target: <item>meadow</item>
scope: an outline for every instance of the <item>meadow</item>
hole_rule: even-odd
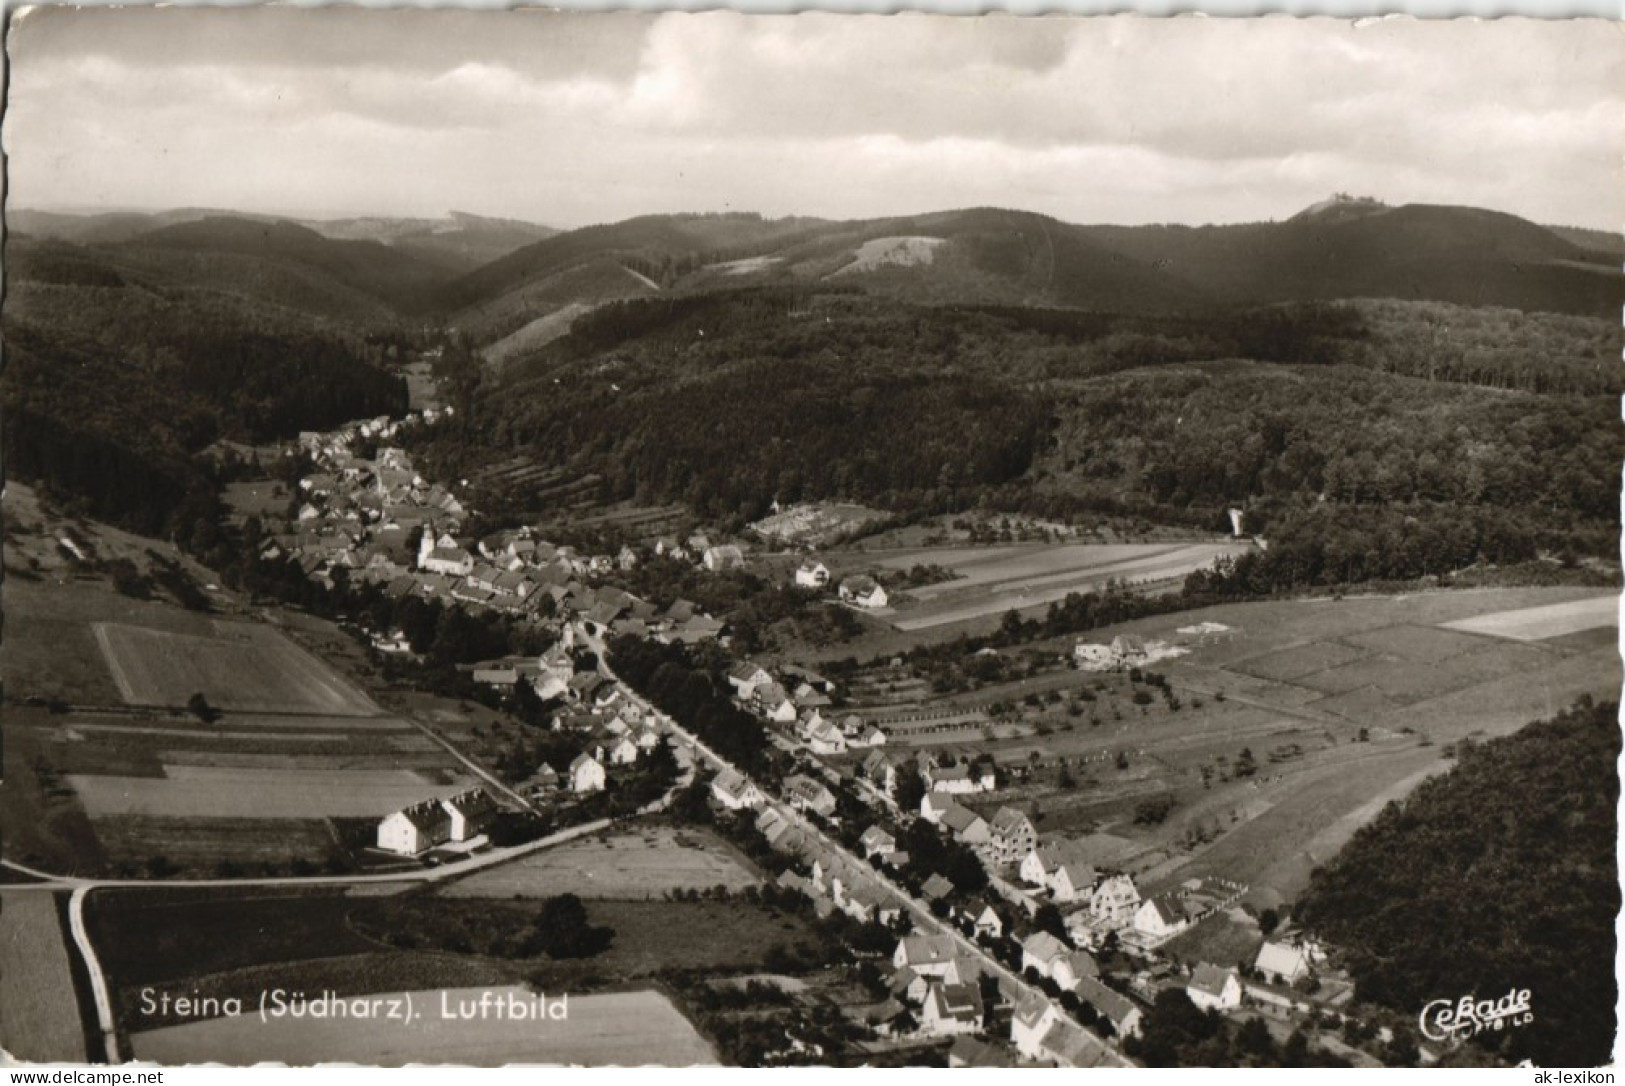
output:
[[[378,712],[373,702],[322,663],[268,628],[244,623],[219,622],[212,636],[200,637],[117,623],[98,623],[92,628],[124,700],[130,705],[183,706],[193,694],[200,693],[217,709],[253,712],[312,713],[365,716]]]
[[[705,831],[648,826],[632,833],[620,832],[602,834],[554,848],[453,881],[438,891],[442,896],[508,898],[517,896],[540,898],[568,892],[585,899],[658,899],[675,890],[709,890],[719,885],[736,892],[759,882],[742,858],[720,839]]]
[[[879,554],[876,565],[902,571],[921,564],[937,564],[956,573],[956,579],[906,590],[910,599],[899,605],[889,620],[900,631],[918,631],[1039,607],[1064,599],[1070,593],[1101,589],[1109,580],[1145,584],[1175,581],[1225,555],[1245,553],[1252,545],[1241,541],[1173,544],[1066,544],[933,548]]]
[[[18,1061],[46,1063],[83,1063],[86,1059],[86,1046],[68,950],[53,895],[36,891],[0,894],[0,994],[0,1049]]]

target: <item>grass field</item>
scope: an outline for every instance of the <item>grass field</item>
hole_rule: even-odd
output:
[[[650,826],[638,832],[608,834],[578,841],[474,874],[445,886],[439,893],[449,897],[546,897],[568,892],[584,898],[657,899],[674,889],[707,889],[721,885],[734,892],[759,882],[723,842],[707,832]]]
[[[1483,615],[1447,624],[1452,629],[1523,641],[1544,640],[1599,628],[1618,627],[1619,598],[1610,595]]]
[[[1237,604],[1150,618],[1089,632],[1085,639],[1103,642],[1122,632],[1187,645],[1189,654],[1149,665],[1164,676],[1181,703],[1177,712],[1156,692],[1147,704],[1135,704],[1128,675],[1058,672],[922,704],[924,711],[945,711],[1001,699],[1015,710],[990,740],[981,727],[909,736],[909,743],[991,753],[1011,778],[992,803],[1016,802],[1034,808],[1041,834],[1070,834],[1103,829],[1135,844],[1122,863],[1155,890],[1198,874],[1230,877],[1253,887],[1252,901],[1272,904],[1295,897],[1315,864],[1326,862],[1386,801],[1404,797],[1424,776],[1450,767],[1443,748],[1466,737],[1502,735],[1561,710],[1580,695],[1617,696],[1621,666],[1611,638],[1586,630],[1525,642],[1463,630],[1464,620],[1558,606],[1596,618],[1604,609],[1596,589],[1527,587]],[[1136,823],[1139,805],[1158,796],[1174,800],[1165,822]],[[1181,639],[1176,628],[1215,622],[1231,628],[1222,636]],[[1257,767],[1249,773],[1235,772],[1244,749]],[[1039,647],[1064,650],[1070,639]]]
[[[928,549],[883,555],[877,562],[884,567],[903,570],[922,563],[942,565],[958,574],[958,579],[908,590],[913,601],[899,606],[890,621],[901,631],[917,631],[1043,605],[1063,599],[1067,594],[1101,588],[1107,581],[1150,582],[1182,578],[1191,571],[1211,565],[1219,556],[1246,552],[1250,543],[1215,542],[1178,544],[1067,544]]]
[[[323,664],[267,628],[244,623],[219,623],[215,636],[199,637],[116,623],[96,623],[93,630],[125,702],[132,705],[183,706],[194,693],[202,693],[215,708],[231,711],[301,713],[366,716],[378,712],[373,702]]]
[[[414,771],[385,769],[322,770],[304,769],[265,769],[167,765],[164,778],[74,775],[68,778],[91,818],[137,815],[198,818],[295,819],[329,816],[382,816],[413,802],[454,793],[467,786],[464,782],[437,785]]]
[[[472,988],[411,992],[415,1020],[407,1022],[282,1018],[263,1024],[255,1014],[169,1027],[135,1035],[131,1040],[137,1058],[167,1064],[218,1062],[239,1065],[265,1061],[307,1065],[332,1061],[391,1067],[415,1063],[487,1066],[518,1064],[606,1066],[687,1066],[718,1063],[715,1052],[664,996],[651,990],[565,996],[564,1019],[539,1022],[486,1017],[472,1020],[441,1016],[444,1008],[456,1013],[463,1001],[477,1002],[487,990],[495,997],[523,999],[533,994],[523,987]]]
[[[38,892],[0,893],[0,1048],[18,1061],[84,1063],[87,1055],[78,1002],[72,981],[69,955],[52,895]]]
[[[252,873],[264,862],[280,867],[299,859],[319,864],[340,849],[327,823],[319,819],[275,819],[168,817],[128,814],[96,819],[91,823],[110,862],[137,865],[149,857],[161,857],[180,872],[207,877],[216,873],[216,865],[227,860],[240,871]]]

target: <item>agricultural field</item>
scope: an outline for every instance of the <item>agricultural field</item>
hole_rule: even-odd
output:
[[[1522,641],[1547,640],[1597,628],[1618,627],[1619,599],[1613,596],[1602,596],[1479,616],[1447,624],[1447,628]]]
[[[192,818],[283,819],[382,816],[414,801],[453,794],[469,785],[464,779],[434,782],[413,771],[386,769],[235,768],[187,765],[165,765],[163,777],[72,776],[68,778],[92,819],[139,815]]]
[[[125,703],[140,706],[183,706],[194,693],[202,693],[211,705],[221,710],[367,716],[379,711],[372,701],[325,665],[264,626],[220,622],[211,636],[199,637],[116,623],[97,623],[92,628]]]
[[[88,1057],[68,948],[53,895],[36,891],[14,891],[0,894],[0,1004],[0,1049],[16,1060],[28,1062],[84,1063]]]
[[[663,994],[648,990],[564,996],[562,1018],[540,1022],[511,1020],[491,1016],[469,1019],[455,1018],[455,1009],[464,1002],[475,1003],[488,991],[495,998],[525,1000],[536,993],[519,986],[412,991],[414,1021],[360,1021],[344,1019],[281,1018],[263,1024],[255,1014],[172,1026],[135,1035],[131,1040],[137,1058],[170,1065],[214,1061],[237,1065],[266,1061],[306,1065],[329,1062],[384,1066],[427,1063],[490,1066],[513,1064],[617,1066],[712,1066],[719,1061],[709,1045]],[[407,993],[386,993],[382,999],[404,998]],[[453,1011],[453,1017],[442,1017],[443,1008]],[[550,1002],[560,997],[546,992]]]
[[[274,614],[283,628],[225,617],[232,612],[206,613],[121,593],[101,575],[59,580],[7,578],[7,635],[0,647],[0,672],[6,695],[5,788],[0,790],[5,856],[45,870],[106,875],[214,875],[224,865],[257,872],[353,862],[329,819],[354,816],[377,817],[410,801],[447,793],[465,781],[464,767],[417,726],[382,710],[325,661],[353,662],[354,644],[332,625],[292,612]],[[205,695],[211,714],[183,708],[196,692]]]
[[[942,566],[957,575],[955,580],[908,589],[909,600],[897,606],[889,621],[900,631],[925,630],[1042,606],[1064,599],[1070,593],[1099,589],[1112,580],[1143,584],[1176,581],[1226,555],[1244,553],[1251,543],[1218,541],[1205,543],[1100,545],[1088,543],[939,548],[870,555],[879,567],[902,571],[923,563]]]
[[[445,897],[547,897],[570,892],[584,899],[660,899],[673,890],[707,890],[721,885],[733,893],[759,882],[746,861],[721,839],[705,831],[651,825],[634,832],[605,833],[542,852],[454,881],[439,891]]]
[[[1201,874],[1247,882],[1253,903],[1276,904],[1298,893],[1313,866],[1329,858],[1389,800],[1401,798],[1429,775],[1449,769],[1452,743],[1504,734],[1558,711],[1580,695],[1617,696],[1620,662],[1607,628],[1576,631],[1579,622],[1613,621],[1615,596],[1587,588],[1520,588],[1237,604],[1151,618],[1091,632],[1080,639],[1104,644],[1123,632],[1179,647],[1183,654],[1145,666],[1167,681],[1166,691],[1122,672],[1041,671],[1038,676],[936,700],[915,689],[908,708],[917,713],[944,713],[949,725],[896,732],[893,743],[947,748],[961,757],[989,753],[1003,769],[1006,785],[979,805],[986,813],[1010,801],[1033,808],[1040,833],[1071,835],[1103,830],[1133,843],[1120,863],[1153,891]],[[1070,641],[1030,647],[1052,653],[1069,649]],[[1523,637],[1475,632],[1489,624]],[[883,718],[888,710],[874,706],[864,715]]]

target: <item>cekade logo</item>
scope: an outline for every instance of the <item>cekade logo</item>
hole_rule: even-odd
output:
[[[1534,1019],[1531,1007],[1531,991],[1514,989],[1500,999],[1476,1001],[1470,995],[1453,1002],[1446,999],[1432,1001],[1424,1007],[1419,1020],[1422,1033],[1431,1040],[1442,1041],[1452,1038],[1468,1038],[1490,1030],[1498,1031],[1528,1024]]]

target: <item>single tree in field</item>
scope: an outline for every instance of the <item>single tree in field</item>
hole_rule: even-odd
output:
[[[208,701],[203,693],[197,692],[188,699],[187,709],[203,723],[213,723],[218,719],[220,714]]]

